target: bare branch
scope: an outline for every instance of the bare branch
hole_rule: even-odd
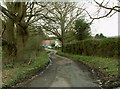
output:
[[[114,11],[112,10],[119,12],[120,12],[120,6],[114,6],[111,8],[112,7],[108,7],[102,4],[104,3],[99,4],[101,3],[99,3],[95,0],[94,1],[95,3],[101,7],[107,9],[111,11],[111,10]],[[108,5],[108,2],[107,3]]]
[[[85,11],[88,15],[90,18],[91,19],[93,20],[90,22],[92,22],[96,19],[102,19],[100,18],[110,17],[114,15],[115,13],[120,12],[120,6],[107,7],[107,6],[110,1],[110,0],[107,2],[105,2],[107,3],[103,5],[103,4],[105,0],[104,0],[100,3],[99,3],[95,0],[94,1],[100,8],[98,11],[98,15],[100,13],[100,9],[104,8],[104,9],[108,10],[107,14],[106,12],[105,15],[100,16],[96,17],[94,17],[91,15],[90,14],[86,9]]]

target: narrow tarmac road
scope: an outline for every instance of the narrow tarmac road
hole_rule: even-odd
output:
[[[78,67],[78,64],[77,64],[73,61],[67,58],[57,55],[53,53],[52,53],[49,55],[52,60],[52,65],[49,66],[43,73],[39,75],[31,81],[26,83],[22,86],[29,87],[98,87],[99,85],[97,81],[97,79],[93,78],[91,75],[91,74],[84,65],[79,65]]]

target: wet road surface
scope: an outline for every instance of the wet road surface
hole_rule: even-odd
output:
[[[32,87],[98,87],[99,85],[97,81],[97,79],[93,78],[91,75],[91,74],[84,65],[79,65],[78,67],[78,64],[77,64],[73,61],[67,58],[54,54],[50,53],[52,54],[49,55],[52,60],[52,64],[41,74],[41,73],[35,78],[32,80],[28,82],[21,86]]]

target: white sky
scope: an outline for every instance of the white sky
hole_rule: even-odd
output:
[[[104,33],[102,34],[108,37],[114,36],[118,36],[118,13],[114,14],[112,17],[108,18],[104,18],[97,20],[94,21],[92,26],[91,27],[92,35],[94,35],[98,33],[99,34],[100,33]],[[95,6],[96,6],[96,5],[93,1],[92,5],[91,3],[89,4],[87,4],[87,10],[92,13],[93,13],[98,10],[97,9]],[[111,3],[108,4],[108,6],[118,5],[117,4],[117,0],[113,0],[111,1],[111,0],[110,1]],[[101,9],[101,13],[98,15],[100,15],[104,14],[104,10],[102,11]],[[96,1],[100,2],[104,1],[102,0],[96,0]],[[105,0],[106,2],[109,1],[109,0],[106,0]]]
[[[94,24],[91,26],[92,30],[92,34],[95,35],[97,33],[102,33],[106,36],[118,36],[118,13],[116,13],[116,14],[109,18],[105,18],[98,20],[94,21]]]
[[[102,34],[109,37],[110,36],[118,36],[118,13],[116,13],[116,14],[109,18],[105,18],[97,20],[95,20],[91,27],[91,31],[93,36],[98,33],[104,33]],[[71,2],[75,1],[80,2],[81,4],[81,2],[85,3],[88,11],[91,13],[94,13],[96,10],[97,12],[97,10],[94,5],[97,5],[93,3],[92,4],[90,3],[91,4],[86,4],[88,2],[93,0],[60,0],[63,1],[73,1]],[[114,2],[115,4],[117,0],[112,0],[112,3],[111,6]],[[58,0],[47,0],[50,1],[60,1]],[[97,0],[95,0],[100,2],[104,0]],[[41,1],[43,0],[39,0],[37,1]],[[107,0],[105,0],[105,1],[109,1]]]

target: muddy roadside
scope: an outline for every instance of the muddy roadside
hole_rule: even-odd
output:
[[[68,58],[64,57],[54,54],[54,52],[51,52],[50,57],[51,58],[53,63],[52,64],[52,65],[48,67],[49,68],[45,70],[43,74],[38,76],[31,81],[29,82],[24,83],[22,86],[29,87],[53,87],[51,88],[58,87],[63,87],[63,88],[65,87],[70,88],[74,87],[85,88],[89,89],[90,87],[93,88],[101,89],[98,82],[97,83],[96,78],[94,79],[90,76],[91,74],[88,70],[82,67],[79,67],[75,62]],[[85,65],[80,65],[83,66]]]
[[[14,89],[15,88],[16,89],[20,87],[22,88],[24,87],[20,86],[26,82],[30,81],[36,77],[37,77],[39,73],[42,73],[45,69],[46,71],[47,67],[51,65],[51,61],[48,57],[48,61],[45,63],[43,64],[45,65],[39,66],[31,70],[27,73],[26,74],[25,76],[19,78],[14,81],[14,84],[2,86],[2,88],[0,89]]]
[[[97,79],[101,87],[103,87],[105,89],[120,89],[120,76],[114,76],[110,77],[108,74],[104,73],[101,69],[95,67],[97,66],[93,65],[92,65],[79,60],[79,61],[74,59],[67,56],[67,58],[69,58],[77,63],[80,68],[82,66],[80,65],[85,65],[89,71],[90,73],[91,71],[92,76],[95,76],[92,78],[96,78],[97,76]],[[58,55],[63,56],[65,55],[62,55],[57,52],[56,53]],[[120,73],[120,71],[119,71],[118,72],[119,75]],[[120,68],[117,68],[119,69],[117,70],[120,70],[120,69]],[[119,65],[119,67],[120,67],[120,62]],[[119,62],[120,61],[117,61]]]
[[[120,76],[114,76],[110,77],[109,75],[105,73],[101,70],[95,67],[95,65],[91,65],[86,63],[79,60],[79,61],[72,58],[70,58],[70,59],[75,61],[79,66],[80,67],[82,66],[80,65],[85,65],[89,71],[89,73],[90,71],[94,79],[95,78],[97,77],[97,79],[101,87],[103,87],[105,89],[117,89],[115,88],[120,87]],[[59,54],[58,53],[58,55],[59,55]]]

